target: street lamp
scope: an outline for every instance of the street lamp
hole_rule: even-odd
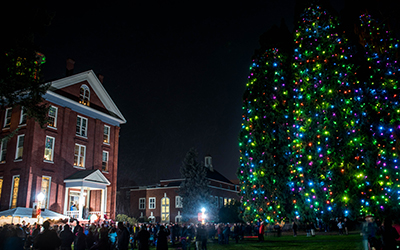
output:
[[[41,192],[37,195],[38,203],[39,201],[39,206],[38,206],[41,210],[42,206],[42,203],[45,198],[45,195]]]
[[[205,220],[206,216],[205,213],[206,209],[204,207],[201,209],[202,215],[202,224],[205,224]]]

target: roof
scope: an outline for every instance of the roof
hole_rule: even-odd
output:
[[[207,173],[206,177],[210,179],[219,181],[231,184],[234,184],[224,176],[214,169],[213,170],[212,172],[209,168],[205,168],[207,169]]]
[[[126,123],[126,120],[111,98],[98,78],[92,70],[91,70],[69,76],[50,82],[51,84],[49,91],[54,94],[58,93],[58,94],[67,98],[74,101],[79,101],[76,96],[73,96],[67,93],[62,92],[58,91],[66,87],[85,81],[90,85],[106,109],[92,104],[89,108],[99,111],[111,116],[120,120],[120,123]]]
[[[16,208],[15,208],[3,211],[0,212],[0,217],[4,216],[5,217],[11,216],[12,217],[16,217],[25,218],[23,217],[31,218],[32,216],[32,208],[18,207]],[[45,219],[67,219],[70,217],[55,212],[47,209],[45,209],[45,210],[41,212],[41,216]]]
[[[102,174],[100,170],[96,169],[94,170],[81,170],[76,172],[70,176],[64,179],[64,182],[68,183],[80,181],[85,182],[89,182],[107,185],[111,184],[106,177]]]

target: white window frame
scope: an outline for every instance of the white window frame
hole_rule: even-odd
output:
[[[84,145],[79,144],[75,143],[74,150],[74,167],[82,169],[83,168],[85,168],[86,154],[86,146]],[[79,166],[80,165],[80,161],[81,157],[80,156],[82,146],[84,148],[83,163],[83,167]],[[75,164],[75,147],[77,146],[79,147],[78,152],[78,161],[76,166]]]
[[[76,131],[76,135],[82,137],[87,138],[87,136],[88,130],[87,132],[88,124],[88,119],[84,117],[78,115],[77,118],[77,123],[76,125],[78,129],[78,119],[80,119],[79,127],[79,131],[80,132]],[[84,129],[83,128],[83,120],[86,120],[86,125]],[[83,130],[85,133],[85,135],[82,135]]]
[[[181,196],[175,196],[175,208],[183,208],[183,201]]]
[[[161,203],[160,207],[161,211],[160,210],[161,218],[161,222],[166,223],[166,222],[170,222],[170,212],[171,214],[170,207],[170,199],[168,197],[164,197],[161,199]],[[166,217],[164,217],[165,219],[163,220],[163,214]],[[165,212],[163,212],[163,208],[165,208]],[[166,212],[166,211],[168,207],[168,212]],[[166,204],[163,204],[163,200],[164,202]],[[168,214],[168,218],[167,220],[167,216]]]
[[[58,107],[53,106],[51,105],[49,109],[48,116],[48,117],[52,117],[50,115],[50,109],[53,108],[55,109],[54,124],[54,126],[48,125],[48,127],[56,129],[57,127],[57,123],[58,111]]]
[[[42,208],[48,209],[49,207],[50,201],[49,201],[51,189],[51,183],[52,177],[50,176],[43,176],[45,175],[42,176],[41,189],[42,189],[43,178],[49,178],[49,185],[47,194],[43,194],[45,195],[46,203],[44,207],[42,203],[41,205],[41,209]],[[42,193],[42,190],[41,191]]]
[[[0,163],[4,163],[6,162],[7,150],[7,145],[8,141],[5,139],[4,139],[0,141]],[[3,151],[5,151],[4,156],[4,160],[3,157]]]
[[[17,200],[16,203],[16,208],[18,205],[18,194],[21,180],[20,175],[13,175],[12,178],[12,184],[11,189],[10,200],[9,207],[11,210],[13,197],[14,188],[14,184],[15,178],[19,178],[18,188],[16,200]]]
[[[109,152],[107,151],[103,151],[102,156],[102,171],[104,172],[108,172],[109,170]],[[107,157],[106,162],[106,167],[107,168],[103,169],[104,157],[103,159],[104,154],[105,152]]]
[[[103,132],[103,143],[108,144],[110,144],[110,137],[111,127],[107,125],[104,125]],[[104,128],[108,127],[106,128],[108,128],[108,134],[105,134],[104,132]],[[104,136],[107,135],[107,142],[104,141]]]
[[[20,134],[22,135],[18,135],[17,140],[15,155],[15,160],[18,161],[23,159],[23,151],[25,140],[25,135],[26,134]],[[24,139],[23,139],[24,141],[22,145],[22,147],[19,147],[19,144],[20,142],[22,136]],[[21,158],[18,158],[19,152],[19,148],[23,148],[22,149],[22,151]]]
[[[27,119],[27,117],[25,109],[22,105],[21,107],[21,111],[20,116],[19,125],[22,126],[26,125]],[[25,119],[25,122],[22,121]]]
[[[90,106],[90,89],[86,84],[82,84],[84,85],[81,85],[80,90],[80,99],[79,103],[80,103],[86,106]],[[83,88],[83,96],[81,92],[81,91]]]
[[[146,198],[139,198],[139,210],[145,210],[146,208]]]
[[[3,124],[3,128],[9,128],[11,125],[12,109],[13,108],[7,108],[5,112],[4,122]],[[7,116],[10,111],[10,115],[9,117]]]
[[[50,136],[46,136],[45,145],[45,149],[44,156],[46,155],[46,146],[47,138],[51,138],[52,140],[51,155],[51,160],[49,160],[45,159],[45,156],[44,159],[45,162],[54,162],[54,150],[55,142],[55,138]]]
[[[156,209],[156,197],[149,197],[149,209]],[[152,206],[153,204],[153,208]]]

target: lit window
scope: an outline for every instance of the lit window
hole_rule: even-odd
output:
[[[11,124],[11,120],[12,108],[7,108],[5,114],[5,118],[3,126],[5,128],[9,128]]]
[[[231,205],[232,203],[232,199],[230,197],[228,200],[228,204]]]
[[[50,106],[48,114],[48,126],[51,127],[56,128],[57,126],[57,122],[58,108],[53,106]]]
[[[176,208],[181,208],[183,207],[183,203],[182,198],[181,196],[176,196],[175,198],[175,202]]]
[[[74,162],[74,166],[80,167],[84,168],[85,166],[85,155],[86,147],[82,145],[76,144],[75,145]]]
[[[46,136],[45,146],[44,159],[44,160],[49,161],[53,161],[54,150],[54,146],[55,138],[48,136]]]
[[[4,163],[6,161],[7,145],[7,140],[5,139],[4,138],[1,142],[0,148],[1,146],[0,159],[0,163]]]
[[[10,209],[16,208],[17,206],[18,191],[19,189],[20,176],[19,175],[15,175],[14,177],[13,175],[12,187],[11,194]]]
[[[227,206],[228,205],[228,201],[227,198],[224,198],[224,206]]]
[[[26,109],[23,107],[21,107],[21,111],[19,125],[23,125],[26,124],[27,118]]]
[[[25,135],[19,135],[17,139],[17,145],[15,159],[17,160],[22,159],[23,154],[24,138]]]
[[[139,209],[144,210],[146,206],[145,207],[146,198],[139,198]]]
[[[106,172],[108,171],[108,167],[109,153],[107,151],[103,151],[102,158],[102,171],[106,171]]]
[[[0,201],[1,199],[2,190],[3,184],[3,177],[0,177]]]
[[[77,135],[85,137],[87,136],[87,118],[81,117],[82,116],[77,116],[76,134]]]
[[[156,198],[154,197],[150,198],[149,199],[149,209],[155,209],[156,205]]]
[[[169,222],[170,218],[170,202],[169,204],[170,199],[166,197],[165,197],[161,199],[161,222],[165,223],[168,222]]]
[[[90,90],[88,86],[86,85],[82,85],[80,89],[80,99],[79,103],[84,104],[82,105],[90,106]]]
[[[43,208],[48,209],[48,205],[49,201],[50,193],[51,177],[43,176],[42,177],[41,189],[41,193],[45,194],[44,195],[44,198],[40,205],[40,208]]]
[[[109,142],[110,144],[110,127],[106,125],[104,125],[104,131],[103,138],[103,142],[108,144]]]

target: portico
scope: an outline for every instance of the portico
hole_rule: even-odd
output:
[[[107,187],[111,184],[106,177],[102,174],[100,170],[96,169],[97,170],[84,170],[78,171],[72,175],[64,179],[65,187],[64,214],[76,219],[88,219],[89,215],[95,214],[100,216],[103,220],[107,207]],[[100,209],[94,204],[97,198],[99,192],[100,190]],[[91,195],[97,195],[92,198]]]

